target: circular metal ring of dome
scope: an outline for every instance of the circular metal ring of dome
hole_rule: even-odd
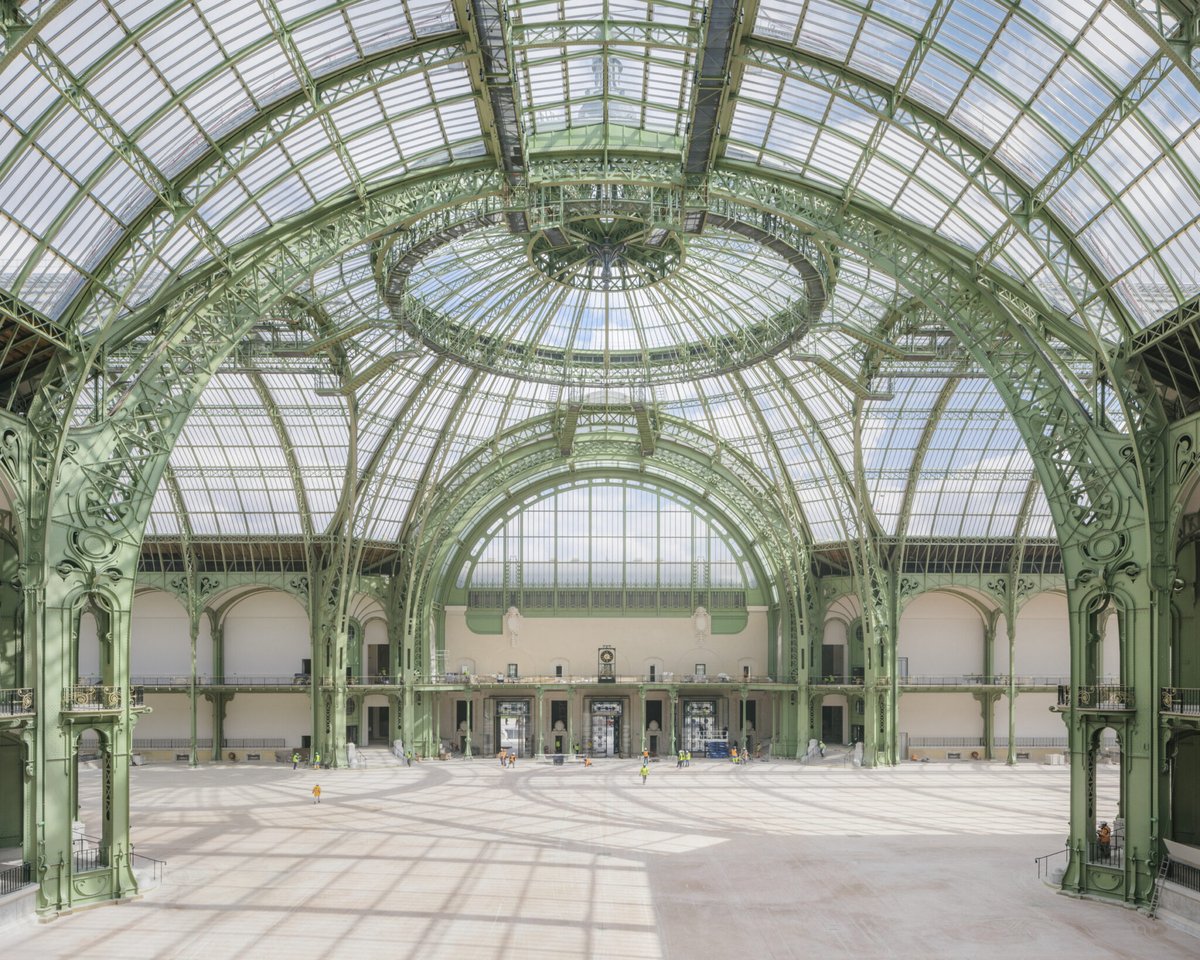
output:
[[[388,273],[387,302],[398,323],[433,350],[477,368],[555,384],[639,385],[690,380],[730,372],[778,353],[805,334],[826,303],[828,268],[756,223],[713,213],[704,232],[691,235],[667,225],[649,223],[626,210],[591,211],[579,204],[563,210],[561,221],[527,231],[513,230],[513,214],[492,210],[468,213],[456,220],[414,229]]]

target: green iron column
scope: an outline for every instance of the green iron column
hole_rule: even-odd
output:
[[[1006,763],[1011,766],[1015,765],[1017,760],[1015,701],[1017,696],[1015,653],[1016,627],[1015,607],[1011,606],[1009,612],[1005,617],[1009,654],[1009,668],[1007,698],[1008,738],[1008,747]]]
[[[472,734],[474,718],[474,697],[473,692],[468,691],[466,701],[466,730],[464,755],[466,759],[471,759],[473,755],[472,750]]]
[[[204,695],[212,704],[213,713],[212,720],[212,740],[211,759],[216,762],[222,759],[221,749],[224,736],[224,724],[228,700],[233,696],[222,692],[209,692]],[[225,684],[225,649],[224,612],[219,616],[211,616],[211,622],[213,653],[213,683]]]
[[[567,738],[570,752],[573,754],[580,752],[576,745],[574,731],[575,701],[575,688],[573,684],[568,686],[566,691],[567,697],[566,701],[567,705]]]
[[[647,748],[647,743],[646,702],[646,690],[644,684],[639,684],[639,702],[640,706],[639,715],[639,721],[641,733],[640,744],[640,753],[644,754]]]
[[[536,689],[536,721],[537,727],[535,756],[540,756],[544,755],[545,739],[544,692],[544,687],[539,685]]]
[[[671,685],[669,689],[670,701],[670,731],[671,753],[674,756],[680,748],[678,739],[679,707],[679,696],[678,687]]]
[[[36,739],[30,760],[33,772],[32,820],[37,829],[25,836],[24,853],[36,869],[38,913],[51,914],[92,903],[132,896],[138,890],[132,867],[129,834],[129,768],[133,729],[137,715],[131,703],[128,654],[132,579],[123,577],[90,586],[75,576],[49,575],[25,565],[25,620],[27,637],[34,647],[34,686],[38,715]],[[79,738],[90,729],[99,737],[100,782],[97,814],[94,800],[85,804],[87,828],[99,838],[99,853],[76,860],[72,827],[76,814]],[[78,618],[87,603],[97,606],[100,650],[100,684],[77,685]]]
[[[994,760],[995,742],[995,707],[998,702],[998,694],[990,693],[977,698],[980,702],[983,724],[983,757],[987,760]],[[997,624],[999,611],[995,611],[984,623],[982,675],[984,683],[990,686],[994,684],[994,659]]]

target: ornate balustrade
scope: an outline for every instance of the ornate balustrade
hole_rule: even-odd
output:
[[[1200,688],[1165,687],[1161,689],[1160,703],[1162,711],[1167,713],[1190,716],[1200,716]]]
[[[1080,709],[1106,712],[1127,711],[1134,711],[1134,692],[1132,688],[1124,685],[1104,683],[1100,684],[1082,685],[1077,688],[1072,700],[1072,688],[1067,684],[1058,685],[1058,707],[1069,707],[1073,705]]]
[[[115,712],[121,710],[127,698],[130,706],[138,707],[144,705],[144,689],[139,686],[133,687],[127,692],[123,687],[98,684],[84,684],[70,686],[64,693],[63,712],[82,713]]]
[[[7,688],[0,690],[0,716],[21,716],[33,714],[35,701],[33,688]]]

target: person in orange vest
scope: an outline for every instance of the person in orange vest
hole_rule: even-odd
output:
[[[1111,829],[1106,822],[1102,822],[1097,831],[1097,838],[1099,849],[1099,856],[1102,861],[1109,861],[1111,852]]]
[[[313,804],[320,804],[321,790],[319,784],[314,784],[312,790]]]

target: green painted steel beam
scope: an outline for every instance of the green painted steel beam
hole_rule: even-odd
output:
[[[755,37],[745,42],[746,61],[762,68],[796,76],[832,94],[845,98],[882,120],[897,125],[926,144],[992,199],[1013,234],[1023,234],[1058,278],[1076,306],[1089,321],[1098,340],[1134,329],[1123,308],[1071,232],[1046,209],[1035,210],[1034,192],[1000,163],[991,151],[973,141],[939,115],[896,91],[836,62]],[[981,270],[989,267],[986,257],[978,262]],[[1084,309],[1095,302],[1099,310]]]

